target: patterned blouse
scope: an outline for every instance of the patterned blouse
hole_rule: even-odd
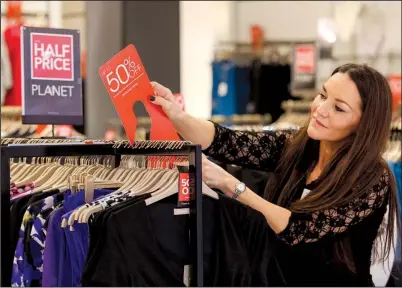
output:
[[[290,245],[294,245],[305,242],[306,243],[317,241],[325,236],[334,235],[346,231],[349,227],[357,224],[370,215],[377,209],[386,206],[389,185],[388,184],[389,176],[387,171],[384,171],[383,175],[373,187],[363,196],[357,198],[346,205],[329,209],[317,211],[308,215],[304,214],[293,213],[285,230],[281,232],[278,236],[283,240]],[[203,153],[219,161],[229,164],[233,164],[247,168],[268,171],[274,171],[287,141],[292,138],[292,133],[288,131],[273,131],[261,132],[235,131],[215,124],[215,134],[213,142]]]

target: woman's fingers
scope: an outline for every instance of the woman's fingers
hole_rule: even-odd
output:
[[[160,96],[151,96],[150,99],[151,102],[162,107],[167,112],[172,104],[171,102]]]
[[[155,96],[159,96],[164,98],[169,101],[174,102],[175,102],[175,99],[171,91],[167,88],[157,82],[153,81],[151,83],[152,88],[153,88]]]

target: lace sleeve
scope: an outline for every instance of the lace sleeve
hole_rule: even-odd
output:
[[[206,155],[227,164],[232,164],[248,168],[267,171],[273,171],[276,167],[278,161],[288,138],[293,134],[289,131],[271,131],[263,132],[237,131],[226,128],[214,123],[215,127],[215,136],[211,145],[203,151]]]
[[[386,204],[388,191],[388,172],[386,171],[380,178],[378,184],[374,185],[367,194],[358,198],[344,206],[336,208],[314,212],[310,214],[298,213],[292,213],[287,227],[282,232],[278,234],[279,238],[292,246],[302,243],[308,243],[315,242],[324,237],[329,237],[344,232],[350,227],[359,223],[378,209],[382,207]]]

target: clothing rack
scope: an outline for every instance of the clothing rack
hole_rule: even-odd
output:
[[[190,286],[203,287],[203,242],[202,233],[203,229],[202,216],[202,173],[201,175],[202,160],[201,145],[193,145],[188,142],[158,141],[136,141],[132,147],[128,141],[104,142],[98,142],[98,140],[72,141],[54,140],[35,139],[35,143],[30,143],[20,144],[18,140],[6,142],[2,138],[1,155],[1,229],[2,234],[1,251],[1,262],[2,266],[1,275],[1,286],[6,287],[10,287],[11,283],[11,268],[12,258],[9,241],[10,221],[10,159],[18,157],[40,157],[63,156],[89,156],[100,155],[104,156],[109,155],[116,156],[116,163],[118,164],[122,155],[172,156],[187,156],[189,161],[189,166],[190,182],[193,186],[195,197],[190,203],[190,237],[191,257],[193,266]]]
[[[316,45],[316,41],[312,40],[299,41],[285,40],[267,40],[262,43],[262,48],[258,50],[253,50],[253,44],[249,42],[227,41],[223,41],[219,42],[215,50],[215,59],[235,59],[240,57],[253,58],[262,58],[262,60],[268,60],[268,62],[280,62],[291,63],[293,58],[293,47],[297,45]],[[287,48],[285,53],[281,53],[282,48]]]

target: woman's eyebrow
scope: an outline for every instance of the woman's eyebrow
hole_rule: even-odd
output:
[[[337,101],[343,103],[347,105],[352,109],[352,108],[348,103],[341,99],[337,98],[334,99]]]
[[[352,108],[348,103],[341,99],[337,98],[334,99],[337,101],[343,103],[347,105],[352,109]],[[326,93],[327,93],[327,91],[324,84],[322,86],[323,91]]]

